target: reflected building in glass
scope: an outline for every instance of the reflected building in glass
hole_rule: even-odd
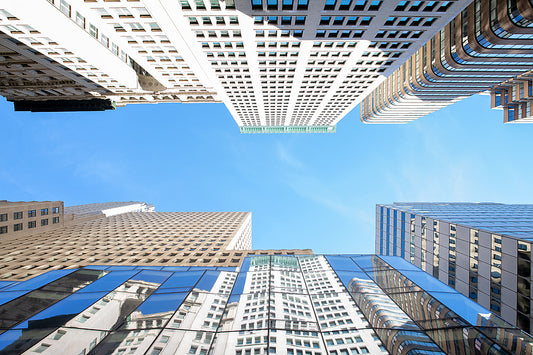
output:
[[[0,354],[239,354],[343,355],[348,354],[527,354],[532,352],[533,338],[403,259],[399,257],[367,255],[262,255],[246,257],[239,267],[117,266],[89,266],[75,270],[55,270],[26,281],[0,283]]]
[[[382,255],[400,256],[488,309],[493,313],[499,315],[508,322],[530,333],[533,318],[531,311],[531,245],[533,238],[533,205],[486,203],[395,203],[388,205],[377,205],[376,216],[376,252]]]

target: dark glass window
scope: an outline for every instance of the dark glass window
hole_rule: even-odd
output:
[[[0,221],[7,221],[8,219],[8,214],[6,213],[2,214],[0,214]]]
[[[23,224],[21,223],[17,223],[19,224],[14,224],[13,229],[15,231],[19,231],[23,229]]]
[[[53,217],[52,223],[54,224],[59,223],[59,217]]]
[[[45,226],[48,225],[48,219],[41,219],[41,226]]]
[[[0,234],[4,234],[8,232],[8,227],[6,226],[0,226]]]
[[[14,217],[15,221],[17,219],[22,219],[23,217],[23,212],[14,212]]]
[[[36,221],[32,221],[28,222],[28,228],[35,228],[36,226]]]
[[[28,215],[29,219],[31,217],[36,217],[36,210],[30,210],[28,211]]]
[[[41,215],[48,215],[48,208],[44,208],[46,209],[41,209]]]

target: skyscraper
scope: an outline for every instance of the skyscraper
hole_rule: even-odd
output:
[[[0,29],[5,35],[0,40],[3,50],[0,65],[4,78],[0,83],[0,93],[15,103],[15,109],[41,111],[84,110],[104,110],[131,103],[186,102],[224,102],[243,132],[333,132],[338,121],[354,108],[372,89],[397,68],[462,10],[470,1],[326,0],[233,0],[127,1],[31,0],[26,1],[6,0],[0,6]]]
[[[501,109],[503,110],[503,118],[505,123],[511,122],[514,123],[528,123],[533,121],[533,116],[531,112],[531,104],[529,98],[533,97],[533,71],[529,71],[525,73],[507,81],[491,89],[491,107]]]
[[[179,268],[168,266],[153,267],[89,266],[81,269],[52,271],[25,282],[0,284],[0,353],[88,354],[288,354],[292,355],[359,354],[529,354],[533,349],[533,338],[524,333],[399,257],[380,257],[369,255],[320,255],[292,256],[248,256],[237,268]]]
[[[8,230],[0,240],[0,279],[11,280],[23,280],[53,270],[78,267],[89,264],[141,265],[145,266],[158,265],[215,267],[220,266],[238,266],[246,255],[293,254],[308,254],[313,252],[309,249],[287,250],[252,250],[251,212],[153,212],[153,206],[143,202],[112,202],[66,207],[63,215],[63,202],[29,202],[15,203],[4,201],[0,206],[0,231]],[[38,223],[50,219],[50,227],[27,228],[26,223]],[[41,209],[50,215],[41,216]],[[22,223],[22,229],[12,229]],[[20,215],[22,219],[12,219]]]
[[[526,331],[530,331],[533,318],[531,312],[531,241],[533,237],[533,205],[517,205],[493,203],[396,203],[389,205],[378,205],[376,212],[376,252],[382,255],[399,256],[419,267],[501,317],[511,323]]]
[[[528,0],[474,0],[471,4],[421,48],[414,55],[383,82],[364,100],[360,107],[362,121],[369,123],[404,123],[419,118],[456,102],[471,95],[486,91],[530,70],[533,63],[533,55],[531,41],[533,34],[530,26],[533,22],[533,6]]]

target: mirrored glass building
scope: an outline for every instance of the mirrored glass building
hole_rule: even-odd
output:
[[[458,291],[509,322],[528,332],[531,330],[533,318],[531,312],[531,245],[533,238],[533,205],[489,203],[396,203],[388,205],[378,205],[376,211],[376,252],[381,255],[400,256]]]
[[[532,352],[533,338],[403,259],[399,257],[367,255],[309,255],[303,256],[265,255],[246,257],[239,267],[89,266],[80,269],[51,271],[26,281],[0,283],[0,354],[251,354],[420,354],[528,354]]]

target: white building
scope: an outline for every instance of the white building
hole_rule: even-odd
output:
[[[22,110],[62,110],[66,108],[91,109],[94,102],[104,102],[107,108],[133,103],[182,102],[224,102],[243,133],[276,132],[334,132],[336,124],[379,84],[464,8],[471,1],[325,0],[146,0],[135,1],[71,0],[4,0],[0,5],[0,30],[10,37],[0,37],[0,45],[9,50],[0,62],[0,72],[5,74],[5,80],[0,75],[0,93]],[[25,73],[26,67],[13,68],[11,61],[19,60],[22,54],[31,75]],[[50,68],[58,74],[56,78],[48,76]],[[47,72],[47,77],[40,77],[33,72]]]

